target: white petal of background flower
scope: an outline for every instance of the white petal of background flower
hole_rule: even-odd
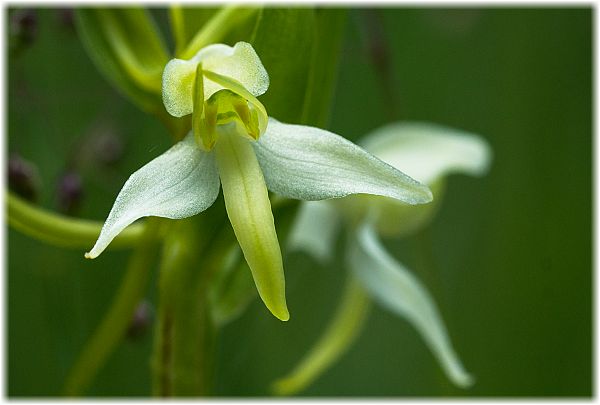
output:
[[[461,387],[469,387],[473,382],[472,376],[465,371],[461,362],[453,348],[442,320],[434,301],[426,289],[416,277],[386,252],[377,238],[372,226],[364,223],[358,230],[348,247],[347,254],[348,265],[376,301],[400,316],[404,317],[416,328],[440,363],[447,375],[454,384]]]
[[[423,183],[429,185],[438,178],[453,172],[462,173],[478,176],[483,175],[487,172],[491,159],[491,150],[485,139],[469,133],[429,123],[409,122],[398,122],[377,129],[365,137],[360,144],[366,149],[384,161]]]
[[[218,196],[220,184],[214,156],[199,149],[195,143],[194,136],[190,133],[186,138],[132,174],[125,184],[117,197],[95,245],[90,252],[86,253],[86,258],[95,258],[101,253],[117,234],[130,224],[141,217],[154,216],[178,219],[189,217],[202,212],[212,205]]]
[[[333,207],[325,201],[308,201],[302,203],[299,209],[293,226],[288,238],[288,248],[291,250],[304,250],[325,265],[331,261],[334,255],[335,242],[340,223],[340,219],[334,207]]]
[[[266,132],[253,145],[263,171],[268,189],[285,197],[306,200],[318,200],[341,197],[359,193],[387,196],[412,204],[431,202],[432,197],[428,187],[416,181],[342,137],[327,131],[313,127],[298,125],[284,124],[270,117]]]

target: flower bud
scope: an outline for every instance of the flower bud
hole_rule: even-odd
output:
[[[8,178],[9,188],[18,195],[30,201],[34,202],[38,200],[39,194],[40,177],[36,166],[29,162],[23,159],[18,155],[14,155],[10,157],[8,164]]]
[[[102,165],[109,166],[118,162],[124,154],[124,146],[120,137],[112,130],[106,130],[97,134],[92,141],[92,148],[95,160]]]
[[[372,10],[366,9],[363,14],[366,27],[366,46],[369,56],[379,75],[386,76],[389,74],[390,66],[389,46],[387,42],[384,30],[384,26],[382,17],[378,10]]]
[[[74,12],[73,8],[61,8],[56,10],[57,18],[60,25],[64,28],[68,30],[75,30],[74,19]]]
[[[74,172],[67,172],[60,178],[57,189],[58,203],[58,210],[63,213],[70,215],[74,215],[79,209],[83,195],[82,181],[80,175]]]
[[[134,340],[140,338],[145,334],[149,327],[152,321],[153,315],[153,310],[152,306],[148,301],[142,300],[138,305],[133,315],[129,326],[126,333],[127,338]]]
[[[10,18],[10,25],[9,29],[10,37],[10,45],[11,51],[16,52],[20,51],[26,46],[31,45],[37,36],[38,28],[38,19],[36,11],[32,9],[21,9],[13,12]]]

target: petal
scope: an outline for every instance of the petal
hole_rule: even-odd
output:
[[[292,250],[304,250],[310,254],[324,265],[332,260],[335,247],[335,239],[340,223],[338,215],[334,208],[327,201],[308,201],[303,203],[300,207],[293,226],[291,232],[288,237],[288,248]]]
[[[376,300],[393,312],[405,318],[416,328],[439,361],[442,367],[451,381],[458,386],[465,387],[472,385],[473,379],[464,369],[457,355],[451,345],[447,332],[432,298],[419,280],[386,252],[382,247],[370,225],[362,225],[353,239],[347,253],[348,264],[372,296]]]
[[[243,96],[254,104],[259,104],[258,108],[265,108],[254,98],[266,92],[269,85],[269,77],[258,56],[250,44],[243,42],[239,42],[233,47],[221,44],[214,44],[201,49],[191,60],[173,59],[165,66],[162,78],[162,88],[163,102],[167,111],[175,117],[181,117],[193,113],[193,92],[197,66],[200,62],[205,75],[203,82],[205,100],[221,89],[228,88]]]
[[[204,70],[210,71],[235,80],[242,84],[245,89],[255,96],[258,96],[266,92],[269,86],[269,76],[260,59],[251,45],[245,42],[238,42],[232,47],[222,44],[214,44],[203,48],[190,60],[196,63],[202,62]],[[206,98],[224,87],[207,80],[205,86]]]
[[[370,301],[363,288],[352,275],[349,275],[342,298],[337,308],[335,315],[324,333],[299,364],[289,375],[276,381],[273,385],[274,391],[279,395],[292,395],[304,389],[309,385],[341,357],[354,341],[362,329],[370,307]]]
[[[191,133],[184,139],[131,175],[117,197],[96,243],[90,252],[86,253],[86,258],[95,258],[105,249],[112,239],[130,224],[141,217],[154,216],[176,219],[186,218],[202,212],[212,205],[218,196],[219,188],[219,179],[213,155],[203,152],[196,145]]]
[[[432,197],[428,188],[399,171],[342,137],[324,130],[308,126],[284,124],[270,118],[266,132],[253,144],[269,189],[286,197],[307,200],[318,200],[342,197],[352,194],[362,193],[386,196],[412,204],[431,202]]]
[[[441,176],[454,172],[458,172],[477,176],[485,174],[489,166],[491,158],[491,151],[489,146],[483,138],[465,132],[428,123],[407,122],[405,123],[394,123],[378,129],[367,136],[361,144],[366,149],[391,165],[423,183],[429,185]]]
[[[199,63],[177,59],[172,59],[167,64],[163,72],[162,91],[163,102],[168,113],[176,117],[181,117],[193,113],[193,98],[192,96],[196,74],[196,68]]]
[[[276,233],[268,194],[260,168],[249,140],[233,134],[222,134],[215,146],[218,166],[227,212],[236,236],[251,271],[260,296],[269,310],[278,318],[285,321],[290,318],[285,299],[285,283],[280,248]]]

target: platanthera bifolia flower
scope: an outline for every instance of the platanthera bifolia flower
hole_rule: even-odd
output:
[[[431,219],[441,199],[445,176],[452,173],[461,173],[480,176],[486,173],[491,159],[491,152],[486,142],[477,136],[431,124],[419,123],[394,123],[376,130],[362,141],[363,148],[430,187],[435,197],[434,203],[412,207],[400,201],[378,196],[352,196],[333,201],[303,202],[290,237],[290,248],[306,250],[323,263],[329,263],[339,227],[344,222],[348,231],[348,242],[346,246],[346,261],[350,272],[345,292],[334,318],[321,338],[296,368],[287,376],[274,383],[275,391],[280,394],[291,394],[306,387],[344,352],[359,332],[367,313],[371,298],[387,309],[409,321],[423,338],[451,381],[459,387],[468,387],[473,379],[464,369],[452,346],[438,309],[424,285],[407,269],[385,250],[378,238],[378,234],[389,237],[401,237],[416,231]]]
[[[192,113],[192,129],[185,139],[131,175],[118,195],[95,245],[85,257],[96,258],[115,236],[130,224],[141,217],[154,216],[178,219],[189,217],[204,211],[214,203],[222,186],[227,213],[240,246],[251,271],[260,296],[269,310],[280,320],[289,319],[285,296],[285,286],[282,260],[267,189],[286,198],[309,200],[337,198],[358,193],[384,196],[410,204],[422,204],[432,200],[430,189],[340,136],[314,127],[286,124],[269,117],[264,107],[256,97],[266,92],[269,85],[269,77],[254,49],[247,43],[239,42],[234,47],[215,43],[202,49],[190,60],[173,59],[166,65],[163,75],[163,100],[167,111],[178,118]]]

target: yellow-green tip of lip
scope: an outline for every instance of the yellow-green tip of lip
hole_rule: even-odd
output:
[[[281,315],[275,315],[282,321],[288,321],[290,317],[289,313],[286,309],[285,313],[279,314]]]
[[[269,311],[277,318],[282,321],[288,321],[290,317],[290,316],[289,312],[287,308],[284,303],[284,306],[276,309],[274,308],[268,307]]]
[[[289,321],[290,316],[284,291],[285,287],[282,285],[275,284],[275,291],[273,291],[273,286],[266,283],[257,284],[258,293],[263,303],[271,314],[282,321]]]
[[[274,382],[271,386],[271,390],[274,395],[279,396],[287,396],[292,395],[299,391],[298,383],[294,379],[288,378],[283,378]]]

